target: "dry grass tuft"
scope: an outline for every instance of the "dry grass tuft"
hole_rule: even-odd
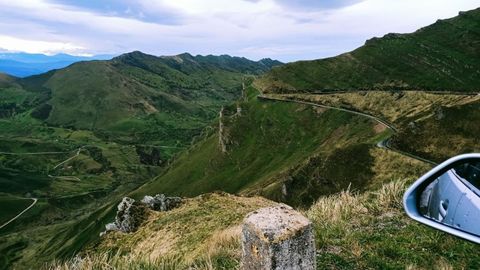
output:
[[[329,196],[320,198],[306,213],[307,217],[308,217],[315,223],[321,224],[325,224],[330,223],[330,224],[341,223],[349,220],[353,215],[364,214],[368,212],[367,208],[363,206],[360,200],[360,197],[353,194],[349,189],[346,190],[334,195]]]
[[[239,258],[241,253],[239,253],[241,244],[240,242],[241,232],[241,226],[239,225],[237,226],[231,227],[224,230],[218,231],[213,234],[205,243],[203,249],[207,255],[207,256],[212,257],[216,256],[219,254],[224,254],[226,253],[232,257]]]
[[[402,209],[402,197],[404,192],[406,188],[405,180],[396,180],[398,181],[393,181],[381,187],[379,191],[373,193],[376,199],[376,206],[382,211],[387,211],[393,209]]]

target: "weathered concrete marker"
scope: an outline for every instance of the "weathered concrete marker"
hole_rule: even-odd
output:
[[[248,214],[245,219],[242,230],[242,247],[243,251],[241,265],[241,269],[249,270],[264,269],[316,269],[314,236],[311,222],[305,217],[287,205],[280,205],[272,207],[263,208]]]

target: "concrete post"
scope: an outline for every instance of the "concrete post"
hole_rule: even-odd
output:
[[[316,254],[313,231],[311,222],[305,217],[288,206],[282,205],[273,207],[263,208],[248,214],[244,221],[242,232],[242,252],[241,269],[249,270],[292,269],[316,269]]]

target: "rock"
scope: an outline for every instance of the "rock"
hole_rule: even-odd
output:
[[[106,225],[105,226],[106,231],[117,231],[118,229],[118,228],[115,223],[111,222],[113,223],[109,223]]]
[[[117,208],[118,209],[114,224],[107,224],[106,229],[116,230],[124,232],[132,232],[136,230],[144,220],[146,216],[146,206],[143,204],[137,202],[133,199],[128,197],[124,197],[120,203]]]
[[[167,197],[163,194],[158,194],[153,197],[151,196],[146,196],[142,199],[142,203],[146,205],[151,209],[157,211],[168,211],[179,206],[183,200],[179,197]]]
[[[313,230],[311,222],[301,214],[285,204],[273,207],[263,208],[248,214],[244,221],[242,232],[242,252],[241,269],[247,269],[251,270],[258,269],[316,269],[316,254]]]
[[[132,232],[136,231],[141,224],[146,219],[147,213],[147,209],[149,208],[156,211],[168,211],[179,206],[183,200],[179,197],[167,197],[163,194],[158,194],[153,197],[151,196],[145,196],[141,202],[137,202],[133,199],[125,196],[117,207],[117,214],[114,222],[108,223],[105,227],[105,231],[100,234],[101,237],[107,232],[111,231]]]

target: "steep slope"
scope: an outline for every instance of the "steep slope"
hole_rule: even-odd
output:
[[[316,95],[306,94],[271,95],[272,97],[311,102],[331,106],[344,108],[356,111],[365,112],[382,118],[393,124],[398,131],[390,140],[388,144],[399,150],[419,156],[437,163],[459,154],[480,151],[480,141],[478,136],[480,129],[476,123],[480,120],[480,95],[445,94],[413,91],[399,91],[391,92],[370,90],[362,92],[352,92],[332,94],[320,94]]]
[[[8,74],[4,73],[1,73],[0,71],[0,83],[12,83],[16,78]]]
[[[381,176],[387,168],[374,170],[378,160],[383,157],[383,153],[376,151],[375,143],[390,135],[389,129],[378,127],[378,123],[368,118],[334,110],[327,110],[306,105],[258,100],[255,96],[256,90],[249,87],[250,100],[239,104],[240,111],[234,107],[225,108],[221,121],[221,128],[216,127],[195,145],[173,161],[166,172],[134,192],[134,196],[140,197],[150,192],[186,196],[193,196],[217,190],[240,194],[260,194],[274,200],[281,201],[297,206],[308,206],[320,196],[334,193],[349,187],[356,190],[364,190],[369,186],[388,180]],[[422,167],[417,164],[410,167],[412,172],[420,173]],[[404,176],[401,167],[395,170],[394,177]],[[225,146],[224,152],[221,144]]]
[[[241,86],[245,76],[250,74],[254,75],[263,73],[280,62],[268,60],[256,62],[242,58],[226,56],[194,56],[187,54],[169,57],[157,57],[137,52],[132,52],[115,58],[109,61],[93,61],[76,63],[67,68],[39,76],[34,76],[21,80],[20,83],[34,92],[49,92],[51,98],[35,109],[43,112],[37,117],[51,125],[80,129],[99,130],[109,136],[122,140],[123,135],[134,133],[138,134],[136,142],[145,144],[157,137],[157,141],[169,140],[173,143],[177,140],[185,143],[216,115],[221,105],[230,103],[241,95]]]
[[[210,57],[193,56],[186,54],[174,57],[156,57],[134,52],[109,61],[80,62],[63,69],[21,79],[4,75],[0,80],[5,83],[0,89],[0,181],[0,197],[37,198],[38,202],[22,216],[0,230],[0,268],[36,268],[45,261],[57,257],[71,256],[87,243],[94,241],[104,225],[101,221],[109,218],[118,200],[147,181],[160,174],[171,157],[189,145],[193,137],[199,134],[216,116],[221,106],[229,103],[241,96],[242,83],[249,81],[248,76],[257,74],[268,68],[268,64],[228,56]],[[21,211],[25,205],[24,200],[0,200],[0,207]]]
[[[384,89],[407,89],[449,91],[480,91],[480,15],[480,8],[466,12],[462,12],[455,18],[444,20],[440,20],[411,34],[388,34],[381,38],[374,38],[367,41],[365,45],[351,52],[336,57],[312,61],[302,61],[290,64],[274,69],[258,82],[264,92],[307,92],[333,90]]]

